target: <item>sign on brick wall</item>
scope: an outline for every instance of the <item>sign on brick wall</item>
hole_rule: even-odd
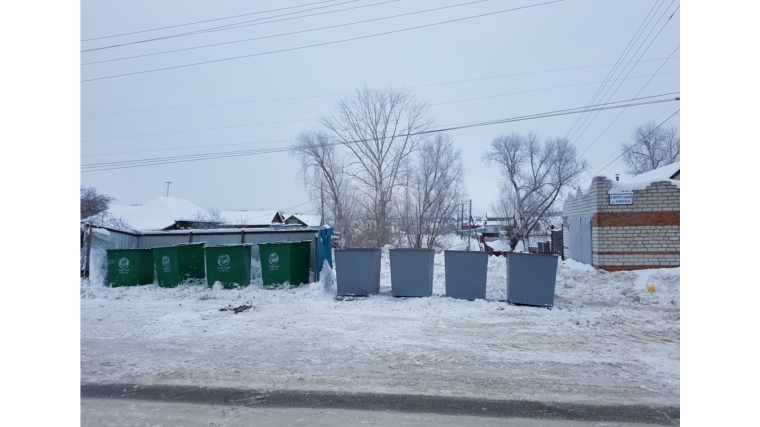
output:
[[[629,205],[633,204],[633,193],[620,193],[616,194],[610,194],[610,205]]]

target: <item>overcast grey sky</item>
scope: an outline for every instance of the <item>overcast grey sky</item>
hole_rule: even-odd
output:
[[[668,0],[514,0],[395,0],[297,0],[270,2],[133,1],[109,2],[84,0],[81,4],[81,36],[83,40],[140,31],[136,34],[82,41],[81,50],[126,45],[81,53],[82,64],[220,43],[234,43],[81,66],[81,185],[94,187],[116,198],[116,204],[144,203],[167,192],[166,180],[172,182],[168,194],[189,199],[204,208],[315,212],[318,201],[310,202],[297,177],[297,160],[282,152],[190,161],[187,156],[285,147],[302,130],[318,127],[317,117],[332,114],[340,94],[350,94],[357,88],[408,87],[418,98],[428,102],[437,127],[501,119],[587,106],[608,75],[617,80],[604,86],[594,104],[647,97],[644,101],[672,100],[680,89],[680,2]],[[464,156],[467,189],[473,201],[473,214],[488,213],[498,187],[499,170],[482,164],[481,157],[499,133],[536,131],[542,138],[568,135],[596,172],[620,154],[619,143],[628,139],[632,129],[647,120],[663,121],[680,108],[677,100],[580,115],[581,125],[572,127],[579,115],[566,115],[470,128],[449,132]],[[151,41],[147,40],[243,22],[245,26]],[[112,169],[129,165],[123,161],[157,159],[158,165]],[[603,170],[606,174],[624,173],[619,160]],[[376,36],[372,35],[438,23],[442,24]],[[102,162],[107,170],[83,172]],[[613,67],[630,46],[622,67]],[[177,66],[183,67],[144,73],[140,72]],[[303,32],[341,24],[338,28]],[[680,124],[678,114],[668,124]],[[208,20],[214,21],[191,25],[178,25]],[[246,14],[235,19],[215,19]]]

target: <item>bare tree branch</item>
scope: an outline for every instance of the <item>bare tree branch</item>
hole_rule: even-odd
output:
[[[108,195],[98,193],[96,187],[80,187],[80,219],[84,219],[100,213],[108,209],[114,198]]]
[[[403,200],[398,203],[396,209],[400,218],[400,227],[406,238],[406,243],[413,248],[434,247],[437,238],[446,232],[454,229],[452,222],[456,209],[466,197],[463,183],[464,173],[461,151],[455,149],[451,138],[444,134],[437,134],[434,140],[424,142],[416,157],[414,165],[405,176],[405,184],[403,190]]]
[[[364,197],[360,197],[361,215],[368,223],[370,232],[363,233],[373,237],[365,243],[378,248],[390,241],[390,214],[395,190],[400,186],[399,177],[404,175],[408,157],[415,151],[424,137],[419,133],[431,127],[432,121],[425,117],[428,107],[426,103],[418,101],[406,90],[390,88],[375,91],[365,87],[349,98],[344,98],[338,103],[336,115],[319,120],[330,132],[331,139],[339,143],[350,155],[345,164],[345,173],[363,185],[357,186]]]
[[[501,135],[492,141],[491,149],[483,155],[483,160],[488,164],[497,164],[502,172],[503,179],[498,197],[494,207],[499,216],[512,219],[505,229],[512,251],[518,243],[526,240],[539,224],[545,221],[549,210],[558,199],[577,182],[582,174],[589,169],[590,165],[585,159],[579,159],[574,147],[567,138],[549,139],[540,143],[535,133],[530,133],[526,136],[514,133],[507,135]]]
[[[678,127],[673,126],[668,128],[662,127],[658,128],[654,121],[649,121],[644,124],[636,127],[631,134],[631,141],[621,143],[621,149],[623,153],[622,159],[626,167],[626,171],[634,176],[664,166],[671,164],[680,160],[680,135]]]
[[[354,216],[354,196],[356,189],[351,185],[348,174],[346,157],[338,152],[338,147],[330,142],[328,135],[321,131],[303,131],[291,145],[291,153],[301,161],[301,174],[305,188],[312,195],[312,199],[319,200],[324,197],[327,207],[333,218],[333,227],[339,232],[343,248],[354,244],[352,233],[351,221]]]

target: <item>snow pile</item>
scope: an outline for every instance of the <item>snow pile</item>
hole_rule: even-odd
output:
[[[468,238],[459,236],[455,234],[447,234],[438,238],[436,242],[437,249],[442,250],[467,250],[468,246]],[[478,241],[473,237],[469,237],[469,244],[471,249],[477,250],[478,246]]]
[[[329,264],[327,260],[324,260],[321,272],[320,273],[320,281],[309,284],[309,294],[315,298],[320,298],[325,296],[334,297],[337,291],[337,285],[335,279],[336,278],[335,273]]]

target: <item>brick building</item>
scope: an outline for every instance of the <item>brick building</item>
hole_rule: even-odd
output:
[[[602,176],[594,177],[588,189],[566,199],[562,213],[565,256],[601,269],[611,271],[669,267],[680,266],[680,162],[636,176],[628,182],[622,182]]]

